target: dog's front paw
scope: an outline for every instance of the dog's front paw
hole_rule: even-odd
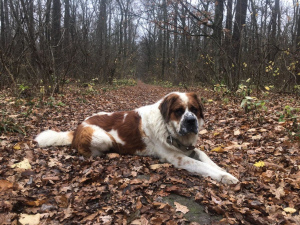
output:
[[[230,174],[228,173],[224,174],[221,178],[221,182],[225,184],[235,184],[239,182],[239,180]]]

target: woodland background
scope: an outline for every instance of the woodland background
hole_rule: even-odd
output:
[[[300,66],[300,15],[299,0],[280,1],[276,0],[156,0],[0,0],[0,13],[0,224],[195,224],[255,224],[259,225],[280,224],[300,224],[300,153]],[[240,183],[230,186],[177,169],[169,164],[161,164],[158,159],[112,153],[100,157],[85,159],[76,150],[65,147],[39,148],[33,138],[41,131],[49,129],[60,131],[73,130],[87,117],[98,111],[124,111],[155,102],[171,91],[192,91],[197,93],[204,105],[205,127],[200,132],[196,147],[206,152],[216,163],[239,179]]]
[[[26,89],[36,89],[42,92],[53,93],[59,91],[69,81],[111,83],[114,79],[137,78],[149,82],[168,81],[174,84],[188,84],[225,85],[230,89],[236,90],[247,81],[256,88],[275,87],[280,91],[299,91],[300,77],[299,61],[300,21],[299,0],[280,1],[275,0],[146,0],[53,0],[1,0],[0,11],[1,28],[0,59],[0,87],[17,88],[22,91]]]

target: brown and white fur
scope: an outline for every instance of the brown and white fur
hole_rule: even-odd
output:
[[[239,180],[219,167],[202,151],[198,149],[193,149],[197,141],[199,129],[204,125],[203,108],[196,94],[192,93],[188,93],[172,92],[154,104],[141,107],[131,111],[117,112],[111,113],[101,112],[87,118],[79,125],[75,131],[63,132],[59,132],[48,130],[41,133],[35,138],[40,147],[69,145],[78,150],[79,153],[87,157],[100,155],[105,152],[113,151],[122,154],[132,154],[157,157],[162,161],[166,161],[172,164],[177,168],[185,169],[190,172],[198,174],[206,177],[209,176],[218,181],[229,184],[235,184]],[[193,153],[194,157],[188,157]]]

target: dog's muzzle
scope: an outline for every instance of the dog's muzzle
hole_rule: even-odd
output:
[[[189,133],[193,133],[198,134],[199,129],[198,125],[198,121],[195,115],[191,113],[186,113],[181,123],[181,126],[179,131],[179,135],[183,136]]]

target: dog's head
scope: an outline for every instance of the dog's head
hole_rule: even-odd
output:
[[[199,130],[204,123],[203,107],[200,101],[195,93],[186,93],[174,92],[167,95],[161,102],[159,107],[163,118],[166,123],[169,130],[172,134],[181,137],[188,135],[197,135]]]

